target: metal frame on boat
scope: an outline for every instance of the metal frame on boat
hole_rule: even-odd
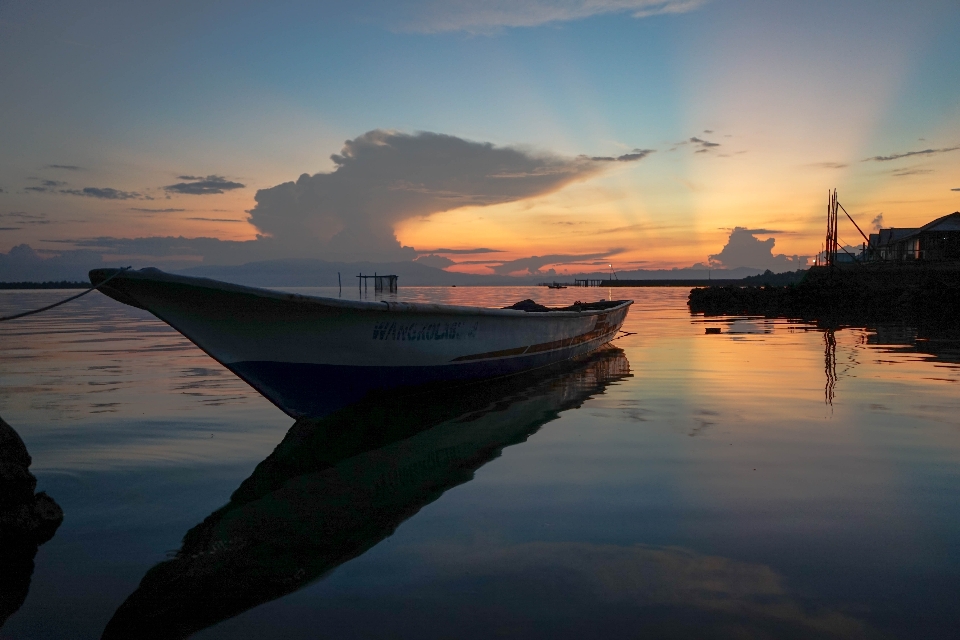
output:
[[[356,301],[309,296],[243,286],[207,279],[174,275],[150,268],[120,273],[99,290],[120,302],[147,310],[177,330],[292,417],[321,416],[358,401],[371,392],[492,378],[546,366],[595,350],[617,336],[632,300],[580,304],[565,309],[529,311],[387,301]],[[117,272],[112,268],[90,271],[91,281],[95,286]]]

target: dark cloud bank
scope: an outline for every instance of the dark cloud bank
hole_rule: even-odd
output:
[[[401,246],[394,234],[394,226],[403,220],[467,206],[485,206],[521,200],[555,191],[573,182],[589,178],[608,167],[611,161],[638,161],[651,152],[642,150],[616,158],[566,157],[471,141],[436,133],[411,134],[374,130],[346,142],[341,152],[331,157],[336,167],[331,173],[303,174],[297,180],[258,191],[249,219],[259,230],[299,255],[309,254],[340,259],[414,259],[415,249]]]
[[[15,270],[23,279],[33,279],[15,264],[57,264],[71,270],[86,260],[85,268],[111,263],[111,255],[145,256],[145,263],[168,268],[184,268],[192,255],[202,266],[190,270],[228,279],[257,280],[257,269],[269,280],[281,277],[265,266],[270,261],[283,261],[303,275],[306,262],[395,264],[397,272],[411,269],[442,274],[439,280],[470,281],[476,278],[437,270],[454,263],[457,254],[495,253],[496,249],[436,249],[426,253],[400,245],[392,229],[401,221],[467,206],[486,206],[517,201],[549,193],[624,163],[640,161],[654,151],[640,148],[618,157],[563,156],[461,139],[453,136],[427,132],[410,134],[375,129],[345,143],[340,153],[333,155],[334,171],[301,176],[296,180],[258,191],[249,220],[261,232],[256,240],[243,242],[223,241],[212,238],[95,238],[69,243],[76,247],[59,252],[59,257],[44,259],[24,244],[9,254],[0,254],[0,280],[10,280]],[[574,264],[614,255],[623,249],[611,249],[602,253],[536,256],[510,261],[485,261],[496,274],[523,272],[542,276],[541,267],[552,264]],[[182,175],[179,183],[163,187],[166,192],[187,195],[210,195],[245,187],[220,176]],[[140,193],[91,187],[63,192],[112,200],[141,198]],[[284,284],[282,279],[266,282],[261,277],[257,284]],[[702,146],[716,144],[695,140]],[[226,266],[252,263],[246,267]]]
[[[60,193],[71,195],[81,196],[107,200],[153,199],[136,192],[130,192],[109,188],[86,187],[81,189],[74,189],[60,190]]]
[[[167,192],[188,195],[206,195],[221,194],[226,191],[244,188],[244,184],[228,180],[224,176],[210,175],[205,177],[185,175],[176,177],[180,180],[186,181],[162,187]]]

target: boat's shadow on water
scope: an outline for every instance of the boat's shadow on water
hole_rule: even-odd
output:
[[[413,396],[384,395],[355,405],[321,420],[298,420],[276,448],[235,491],[228,503],[187,532],[176,556],[151,568],[108,623],[103,638],[181,638],[296,590],[363,553],[394,532],[399,525],[454,486],[469,481],[477,469],[498,456],[504,447],[522,442],[565,410],[577,407],[611,383],[630,375],[624,352],[610,346],[580,360],[530,374]]]

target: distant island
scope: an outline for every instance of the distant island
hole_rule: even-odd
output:
[[[48,289],[85,289],[91,286],[90,282],[72,281],[48,281],[46,282],[0,282],[0,290],[25,290]]]
[[[807,272],[804,268],[796,271],[777,273],[767,270],[763,273],[730,278],[740,273],[718,270],[711,273],[721,277],[712,278],[694,270],[667,270],[626,272],[624,276],[647,276],[639,278],[599,279],[595,274],[589,282],[599,282],[601,286],[625,287],[739,285],[749,286],[764,285],[781,286],[800,282]],[[186,274],[225,280],[247,285],[266,287],[327,286],[331,285],[329,273],[336,273],[329,264],[306,262],[298,272],[288,264],[279,261],[275,263],[257,263],[235,267],[210,267],[185,270]],[[451,273],[414,264],[412,270],[408,264],[396,263],[391,265],[363,264],[358,266],[369,267],[367,271],[387,270],[400,271],[417,286],[445,285],[454,283],[464,286],[527,286],[534,284],[532,276],[522,277],[480,275]],[[24,281],[12,282],[0,282],[0,290],[73,289],[89,288],[91,283],[84,281],[60,280],[39,282]],[[349,268],[357,269],[355,265],[335,265],[344,269],[344,284],[348,287],[355,286],[353,275]],[[446,276],[439,282],[430,277],[434,270]],[[574,282],[561,282],[568,286],[574,286]]]

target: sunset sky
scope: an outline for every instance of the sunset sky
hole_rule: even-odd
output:
[[[711,0],[597,0],[226,3],[222,2],[6,2],[0,11],[0,253],[26,243],[43,257],[89,251],[143,265],[227,264],[273,258],[412,260],[478,273],[594,271],[611,262],[619,269],[686,267],[718,255],[737,226],[759,240],[776,239],[772,254],[811,256],[821,248],[828,188],[863,227],[912,227],[960,209],[960,4],[953,0],[919,2]],[[840,240],[860,246],[857,230],[841,224]]]

